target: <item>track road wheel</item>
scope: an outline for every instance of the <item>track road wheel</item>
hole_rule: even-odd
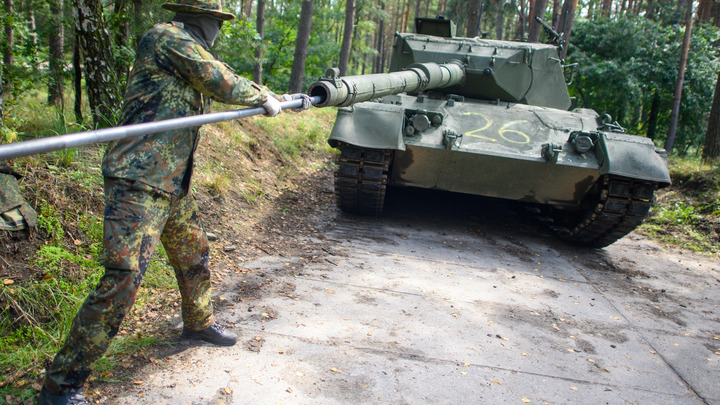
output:
[[[561,218],[556,218],[556,223],[563,222],[564,226],[556,228],[557,233],[563,238],[573,243],[598,248],[606,247],[625,236],[641,224],[646,218],[655,200],[654,192],[657,188],[657,183],[606,175],[599,179],[594,192],[589,197],[591,201],[590,208],[576,216],[571,217],[565,213]]]
[[[342,211],[353,214],[365,216],[380,216],[383,210],[390,163],[392,158],[392,150],[363,148],[341,143],[338,147],[341,151],[338,161],[338,167],[335,174],[335,190],[338,206]]]

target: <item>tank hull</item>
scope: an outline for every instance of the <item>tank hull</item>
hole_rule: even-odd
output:
[[[384,98],[376,102],[361,103],[340,111],[329,140],[334,147],[341,143],[367,148],[394,150],[394,158],[388,174],[388,183],[392,185],[436,189],[550,205],[565,208],[582,208],[586,195],[601,176],[608,174],[653,182],[662,186],[670,183],[663,154],[647,139],[630,135],[600,131],[597,122],[598,115],[592,110],[573,112],[544,107],[476,100],[454,101],[436,100],[403,94]],[[425,116],[441,118],[441,124],[410,134],[405,129],[418,113]],[[593,147],[580,153],[569,139],[572,133],[591,134],[596,137]],[[555,160],[542,153],[547,144],[560,148]],[[448,134],[454,134],[458,137],[449,141]]]

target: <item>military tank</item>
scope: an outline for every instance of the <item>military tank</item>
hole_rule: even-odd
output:
[[[665,151],[656,147],[650,139],[629,134],[609,117],[590,109],[574,108],[565,81],[571,68],[558,58],[558,45],[456,37],[454,22],[443,19],[417,18],[415,22],[416,33],[396,33],[389,73],[339,77],[337,69],[329,69],[325,76],[309,87],[309,95],[321,98],[317,106],[338,106],[337,118],[329,138],[330,145],[340,150],[335,185],[338,206],[345,212],[367,216],[381,216],[388,186],[420,187],[520,201],[545,212],[557,234],[570,242],[596,248],[605,247],[626,235],[643,222],[655,200],[655,190],[671,185]]]

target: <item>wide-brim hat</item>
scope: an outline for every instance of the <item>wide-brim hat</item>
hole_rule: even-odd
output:
[[[162,4],[162,8],[175,12],[194,13],[209,14],[222,20],[227,21],[231,20],[235,18],[233,14],[222,11],[222,6],[219,0],[215,1],[211,0],[178,0],[174,3],[168,3]]]

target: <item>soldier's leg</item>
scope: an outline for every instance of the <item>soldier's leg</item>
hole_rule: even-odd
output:
[[[205,329],[214,323],[213,308],[210,298],[211,290],[211,275],[208,264],[209,256],[209,246],[205,232],[199,224],[199,209],[192,195],[186,195],[179,198],[173,203],[170,214],[161,236],[161,240],[169,258],[170,263],[174,269],[182,299],[182,315],[185,329],[195,331]]]
[[[65,343],[56,356],[46,375],[45,387],[54,394],[66,395],[81,387],[117,332],[124,317],[134,303],[138,289],[150,258],[159,240],[160,232],[169,212],[170,198],[141,184],[115,179],[106,179],[105,189],[106,201],[104,228],[104,263],[107,269],[94,291],[90,294],[76,315]]]

